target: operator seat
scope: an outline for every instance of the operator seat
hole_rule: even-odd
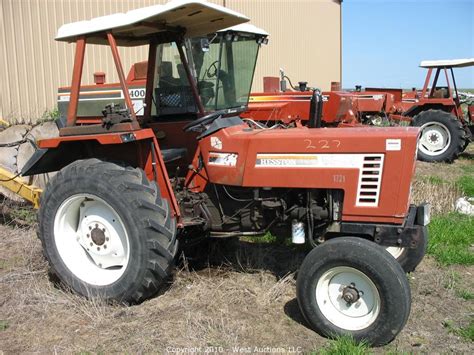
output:
[[[185,148],[172,148],[168,149],[162,149],[161,152],[163,159],[165,163],[168,163],[179,160],[183,158],[186,158],[187,154],[187,149]]]
[[[170,61],[163,61],[161,64],[160,68],[160,72],[159,87],[162,88],[167,88],[174,87],[180,85],[180,81],[179,79],[174,77],[173,72],[173,63]]]

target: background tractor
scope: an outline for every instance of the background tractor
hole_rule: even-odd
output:
[[[331,337],[346,334],[374,345],[389,343],[404,327],[410,312],[410,288],[404,271],[413,271],[423,257],[426,248],[429,205],[409,205],[410,183],[415,168],[418,128],[320,128],[323,96],[313,92],[308,127],[293,123],[268,126],[244,117],[259,49],[266,40],[266,33],[236,26],[249,21],[245,16],[215,4],[197,1],[178,1],[61,26],[56,39],[77,44],[66,118],[57,137],[39,141],[37,149],[22,171],[23,177],[57,171],[42,193],[38,215],[38,233],[51,269],[63,283],[81,295],[128,303],[140,302],[154,295],[171,275],[179,244],[187,246],[196,245],[212,238],[264,235],[270,231],[287,227],[295,244],[308,243],[313,247],[300,267],[297,280],[297,298],[302,313],[311,327],[322,335]],[[81,92],[81,80],[86,44],[108,45],[112,51],[125,108],[105,101],[101,117],[84,121],[77,115]],[[134,88],[130,88],[123,72],[118,47],[140,46],[149,46],[142,116],[137,120]]]
[[[324,126],[332,126],[336,123],[341,126],[363,124],[384,126],[406,124],[421,128],[421,138],[419,142],[418,157],[421,161],[434,162],[451,162],[461,154],[472,140],[474,127],[474,107],[468,95],[459,93],[456,84],[453,68],[474,66],[474,59],[461,59],[455,60],[423,61],[419,66],[428,70],[423,89],[405,92],[401,89],[377,88],[367,88],[363,91],[359,85],[355,91],[332,91],[323,93],[324,105],[322,120]],[[262,121],[270,120],[274,121],[293,119],[309,120],[311,93],[303,81],[297,88],[290,84],[294,91],[287,91],[286,77],[283,72],[280,79],[281,85],[268,85],[265,93],[253,93],[250,99],[248,116]],[[333,98],[343,94],[352,101],[351,113],[341,104],[339,99]],[[278,83],[278,78],[264,78],[264,83]],[[334,112],[339,112],[339,119],[335,120]],[[276,110],[271,106],[279,105]],[[463,113],[463,105],[467,107]]]

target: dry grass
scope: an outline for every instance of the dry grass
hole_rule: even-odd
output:
[[[270,246],[246,245],[242,248],[265,249],[260,251],[240,251],[240,259],[251,271],[241,273],[241,266],[232,261],[236,257],[225,247],[219,247],[211,261],[215,265],[196,270],[177,269],[172,286],[159,297],[149,300],[140,305],[129,307],[108,304],[96,299],[86,299],[75,295],[55,285],[49,277],[46,263],[41,254],[41,247],[32,230],[0,225],[0,320],[6,322],[8,328],[0,332],[0,349],[9,352],[46,352],[113,351],[144,352],[162,351],[168,347],[205,346],[222,346],[227,349],[233,346],[297,346],[304,344],[308,350],[327,342],[285,314],[285,305],[294,299],[294,273],[281,278],[275,275],[271,263],[259,270],[254,265],[264,265],[263,259],[248,260],[249,256],[268,255]],[[217,258],[221,258],[221,263],[217,266]],[[291,340],[286,338],[291,333]]]
[[[474,163],[474,144],[470,144],[466,150],[459,159],[450,164],[444,163],[434,163],[417,162],[416,175],[412,185],[412,202],[415,203],[427,202],[431,204],[432,208],[432,213],[436,215],[448,213],[454,211],[455,207],[455,201],[460,197],[464,195],[457,183],[459,179],[468,174]]]
[[[329,342],[307,328],[298,309],[295,297],[295,265],[301,262],[304,252],[277,245],[233,242],[221,242],[213,250],[207,266],[194,269],[189,265],[176,271],[173,284],[160,296],[133,307],[106,304],[97,299],[87,300],[59,287],[49,278],[47,265],[41,254],[41,248],[33,230],[29,229],[0,225],[0,351],[7,353],[37,352],[42,353],[60,352],[75,353],[86,351],[97,352],[159,353],[192,347],[222,349],[228,353],[235,347],[280,347],[284,349],[291,347],[307,352],[323,348]],[[385,350],[437,352],[446,351],[469,352],[470,344],[443,328],[442,320],[465,321],[467,302],[443,286],[453,269],[441,269],[429,259],[412,277],[414,307],[410,322],[394,343],[387,346]],[[459,283],[469,290],[472,286],[472,268],[463,267],[454,270],[460,275]]]
[[[418,204],[424,202],[428,202],[431,206],[431,213],[434,215],[445,214],[454,211],[455,207],[455,203],[458,198],[462,196],[462,192],[455,183],[434,181],[421,178],[417,178],[412,184],[412,203]]]

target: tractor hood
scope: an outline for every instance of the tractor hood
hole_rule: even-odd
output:
[[[78,37],[85,36],[88,43],[97,44],[108,44],[106,34],[110,30],[115,36],[119,46],[135,46],[147,44],[150,37],[161,33],[183,31],[186,37],[195,37],[214,32],[249,21],[248,17],[229,9],[203,0],[175,0],[163,5],[158,5],[132,10],[126,13],[120,13],[94,18],[90,20],[66,24],[60,27],[56,37],[57,41],[75,42]]]

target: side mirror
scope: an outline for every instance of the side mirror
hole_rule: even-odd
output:
[[[210,48],[210,44],[208,39],[206,38],[202,38],[200,42],[200,44],[202,52],[209,52]]]

